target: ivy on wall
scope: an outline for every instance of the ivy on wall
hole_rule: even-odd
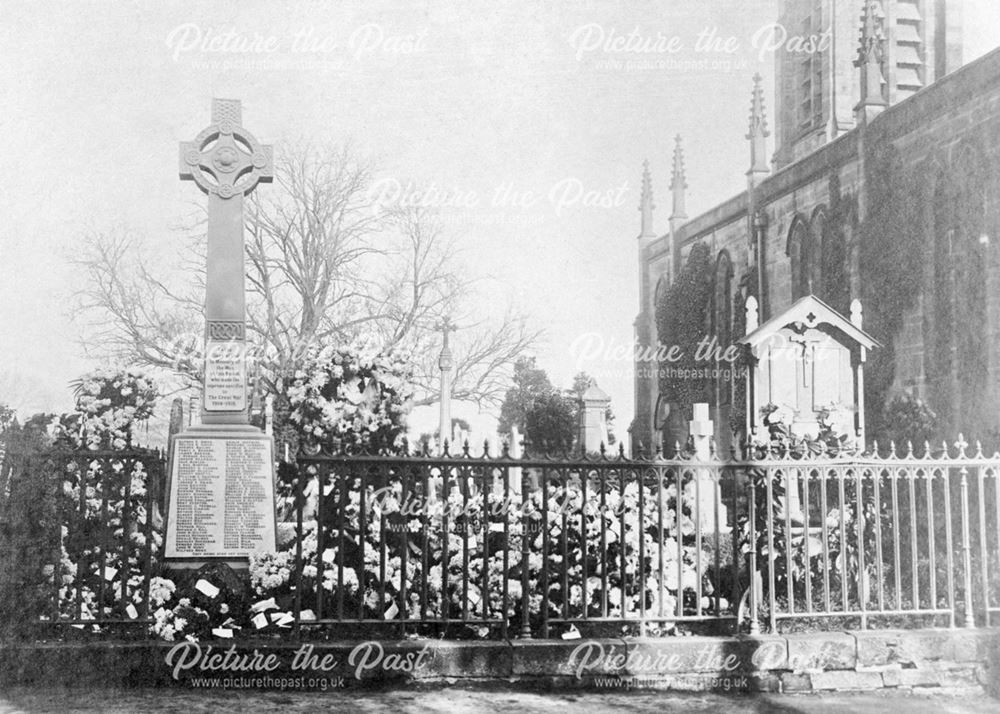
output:
[[[896,358],[894,340],[901,330],[905,312],[914,307],[921,290],[925,251],[924,240],[925,231],[921,223],[924,199],[915,174],[903,166],[897,150],[891,144],[879,144],[872,148],[866,158],[866,215],[859,228],[859,276],[865,312],[865,329],[883,344],[870,353],[866,369],[865,390],[865,406],[870,435],[876,437],[892,425],[883,424],[884,409],[895,375]]]
[[[691,249],[684,265],[673,284],[663,294],[655,307],[657,331],[660,343],[667,351],[672,349],[678,358],[664,365],[660,379],[660,392],[671,402],[688,408],[693,402],[710,402],[711,384],[710,379],[684,375],[709,366],[694,359],[699,342],[708,334],[709,314],[712,292],[712,258],[709,247],[702,243],[696,243]]]

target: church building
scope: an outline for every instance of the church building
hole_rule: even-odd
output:
[[[886,405],[905,394],[933,411],[935,439],[965,437],[995,444],[1000,430],[1000,99],[1000,50],[963,66],[961,0],[779,0],[779,23],[807,35],[828,32],[831,40],[812,53],[778,52],[776,58],[773,154],[768,154],[771,135],[760,76],[750,88],[747,190],[700,215],[688,216],[685,209],[686,171],[681,138],[677,136],[669,185],[671,210],[666,234],[653,231],[653,179],[644,168],[638,242],[641,305],[636,321],[635,419],[629,430],[635,451],[686,441],[694,403],[708,402],[719,448],[726,449],[760,417],[751,410],[804,407],[770,402],[761,394],[749,409],[745,375],[719,354],[747,334],[746,305],[751,295],[757,324],[774,320],[807,297],[844,325],[855,324],[876,344],[866,356],[864,389],[855,405],[855,435],[879,438],[888,422]],[[684,371],[663,356],[671,345],[691,351],[693,333],[709,337],[717,347],[704,370]]]

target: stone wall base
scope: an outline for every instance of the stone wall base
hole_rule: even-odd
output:
[[[502,686],[623,690],[645,688],[700,691],[803,692],[931,688],[959,693],[984,692],[1000,697],[1000,630],[996,629],[877,631],[724,638],[694,637],[557,640],[518,640],[491,642],[425,640],[293,643],[278,640],[189,642],[95,642],[9,644],[0,645],[0,685],[143,687],[181,686],[185,687],[329,690],[335,688],[413,684],[491,683]]]

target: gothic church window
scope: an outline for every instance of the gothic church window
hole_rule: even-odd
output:
[[[788,253],[791,259],[792,286],[792,301],[813,293],[814,258],[814,252],[810,232],[805,222],[796,217],[790,232],[788,243]]]
[[[798,86],[799,105],[797,109],[797,123],[800,130],[805,131],[815,128],[823,124],[823,73],[822,69],[823,53],[819,52],[804,52],[799,62],[798,73]],[[823,30],[823,0],[812,0],[812,10],[802,18],[801,37],[821,36]]]

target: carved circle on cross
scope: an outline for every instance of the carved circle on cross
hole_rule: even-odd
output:
[[[226,173],[230,173],[236,170],[239,164],[240,157],[236,149],[229,147],[221,147],[214,153],[213,160],[213,165],[220,171]]]
[[[203,192],[225,198],[248,193],[260,182],[269,182],[271,178],[271,160],[269,148],[261,145],[250,133],[230,120],[224,119],[200,132],[194,141],[182,144],[182,178],[194,181]]]

